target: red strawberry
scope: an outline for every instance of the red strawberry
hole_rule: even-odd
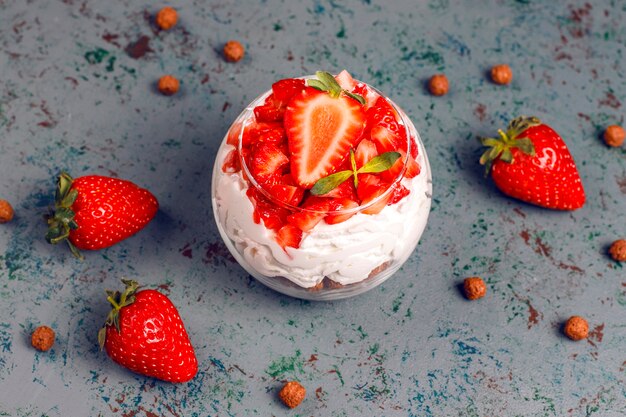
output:
[[[405,126],[399,124],[397,120],[401,119],[389,102],[383,97],[379,97],[371,108],[367,109],[367,116],[366,133],[370,132],[375,126],[380,126],[386,128],[395,134],[399,138],[400,149],[407,151],[407,139]],[[397,148],[391,150],[397,150]]]
[[[198,370],[197,360],[183,323],[176,308],[168,298],[160,292],[148,289],[137,291],[138,285],[135,281],[123,280],[126,287],[124,293],[107,291],[109,302],[114,306],[107,318],[105,326],[100,330],[98,337],[100,345],[112,360],[134,372],[166,381],[177,383],[190,381],[196,374]]]
[[[330,208],[330,205],[328,201],[319,201],[324,199],[318,199],[318,201],[313,203],[306,203],[302,206],[303,210],[295,212],[287,217],[287,221],[291,224],[297,227],[304,232],[308,232],[323,220]]]
[[[305,81],[302,79],[284,79],[276,82],[272,85],[272,88],[274,99],[277,102],[282,106],[286,106],[291,99],[297,94],[301,92],[305,87]]]
[[[297,227],[291,224],[287,224],[279,229],[277,233],[275,238],[278,244],[284,249],[287,247],[291,247],[298,248],[300,244],[302,237],[302,231]]]
[[[281,202],[294,206],[298,206],[304,196],[305,190],[297,186],[288,185],[288,184],[277,183],[268,185],[266,189],[274,198]]]
[[[355,158],[357,169],[360,168],[368,162],[379,154],[376,145],[373,141],[366,139],[362,139],[358,145],[355,152]]]
[[[245,127],[242,140],[242,147],[248,147],[258,142],[279,144],[286,138],[284,130],[281,123],[272,123],[259,122],[255,123],[251,123]],[[238,142],[233,145],[238,146]]]
[[[248,188],[246,194],[254,206],[254,210],[253,214],[255,223],[259,223],[263,221],[264,226],[269,229],[277,231],[287,222],[286,218],[291,213],[287,209],[274,204],[271,202],[258,191],[254,188]]]
[[[266,100],[264,104],[256,107],[253,110],[255,117],[257,122],[277,122],[282,121],[284,114],[284,108],[274,103],[274,98],[271,94]]]
[[[371,140],[374,142],[379,153],[394,151],[399,151],[401,150],[406,151],[407,146],[397,134],[385,126],[379,125],[375,125],[370,132]]]
[[[147,190],[141,188],[129,181],[108,177],[91,175],[73,179],[66,173],[61,173],[58,179],[56,195],[55,212],[47,218],[49,228],[45,239],[53,244],[66,240],[75,256],[83,258],[77,249],[92,250],[107,248],[135,234],[152,220],[158,209],[158,203],[155,197]]]
[[[283,168],[288,164],[289,160],[285,154],[275,145],[270,143],[261,143],[254,151],[252,157],[252,162],[251,171],[256,180],[262,183],[270,181],[277,181],[283,173]]]
[[[542,207],[560,210],[576,210],[585,204],[585,195],[582,183],[573,159],[563,140],[554,130],[535,117],[522,116],[510,121],[507,132],[499,131],[500,138],[482,138],[483,145],[490,147],[481,157],[480,163],[486,165],[487,173],[491,172],[495,184],[504,194]]]
[[[380,197],[388,189],[389,184],[381,180],[378,176],[370,174],[360,174],[357,190],[357,194],[361,200],[361,205],[366,205],[378,198],[377,202],[361,211],[366,214],[377,214],[386,206],[390,199],[392,194],[388,193],[384,197]]]
[[[292,98],[286,110],[284,121],[291,157],[291,174],[300,186],[307,189],[312,187],[316,181],[330,174],[338,168],[361,137],[365,120],[365,113],[361,104],[354,99],[343,95],[335,97],[328,93],[308,87]]]
[[[397,183],[393,186],[394,188],[391,197],[388,202],[387,204],[390,205],[396,204],[398,202],[408,195],[410,194],[410,190],[409,190],[403,185],[399,183]]]
[[[241,167],[240,163],[239,154],[236,149],[232,149],[226,156],[223,163],[222,167],[222,171],[226,173],[235,173],[240,171]]]
[[[343,89],[352,92],[355,88],[357,85],[357,83],[348,71],[344,70],[342,70],[335,78],[338,83],[341,87]]]
[[[325,222],[329,224],[335,224],[343,222],[355,215],[358,211],[350,211],[351,210],[356,208],[360,205],[355,201],[350,199],[344,198],[334,198],[328,200],[330,206],[329,213],[324,219]],[[349,212],[343,213],[332,213],[334,212],[338,212],[341,211],[347,211]]]

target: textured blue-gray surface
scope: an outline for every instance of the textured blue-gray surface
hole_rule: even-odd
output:
[[[606,124],[623,124],[626,95],[626,4],[622,1],[452,1],[313,0],[307,1],[170,1],[181,17],[173,31],[156,32],[150,18],[163,5],[149,1],[43,0],[0,0],[0,196],[14,203],[16,220],[0,227],[0,415],[15,416],[550,416],[620,416],[626,414],[626,273],[623,264],[610,261],[605,252],[609,242],[626,235],[626,149],[608,149],[599,138]],[[210,204],[210,175],[215,152],[229,125],[244,106],[278,78],[345,69],[385,92],[412,116],[429,153],[434,177],[434,202],[429,224],[420,245],[400,272],[382,286],[362,296],[340,302],[310,303],[279,295],[251,280],[229,255],[216,230]],[[103,289],[119,287],[121,276],[136,279],[169,295],[182,314],[200,363],[200,374],[189,384],[173,385],[138,376],[117,366],[98,350],[96,335],[108,311]],[[552,212],[507,199],[482,177],[477,136],[491,135],[518,114],[536,114],[562,134],[576,161],[589,199],[584,208],[574,212]],[[77,262],[65,248],[46,245],[43,216],[52,202],[55,175],[63,168],[75,176],[93,173],[127,178],[153,191],[162,205],[157,218],[138,235],[107,250],[87,254],[85,262]],[[277,390],[285,379],[299,379],[309,392],[301,407],[289,412],[276,398]],[[592,337],[578,344],[561,336],[560,325],[573,313],[589,319]],[[30,331],[41,323],[55,328],[58,339],[52,351],[40,354],[29,346]],[[482,275],[488,283],[488,296],[477,302],[464,301],[457,286],[468,275]],[[423,81],[436,72],[446,72],[451,84],[450,94],[437,99],[426,94]],[[505,88],[491,84],[485,74],[492,64],[507,63],[514,69],[514,82]],[[239,39],[248,49],[244,61],[226,64],[218,52],[228,39]],[[156,93],[154,81],[167,72],[182,80],[181,93],[169,98]]]

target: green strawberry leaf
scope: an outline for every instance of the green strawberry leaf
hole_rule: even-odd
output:
[[[516,147],[522,152],[528,155],[533,156],[535,155],[535,150],[534,145],[531,139],[526,137],[522,137],[524,138],[520,138],[515,141],[515,147]]]
[[[313,187],[310,191],[312,195],[323,195],[331,191],[353,175],[353,170],[345,170],[332,174],[321,179],[316,182]]]
[[[352,93],[346,90],[343,90],[343,91],[345,95],[358,101],[361,105],[365,105],[366,103],[366,102],[365,98],[360,95]]]
[[[316,89],[322,91],[328,91],[327,87],[324,83],[319,80],[315,79],[310,79],[306,81],[307,86],[308,86]]]
[[[324,84],[325,84],[331,96],[337,97],[341,94],[342,90],[341,86],[339,84],[336,80],[333,75],[328,72],[322,71],[316,71],[316,77]]]
[[[360,173],[378,173],[387,170],[392,167],[397,160],[402,155],[398,152],[390,151],[392,152],[386,152],[373,158],[363,166],[356,172]]]

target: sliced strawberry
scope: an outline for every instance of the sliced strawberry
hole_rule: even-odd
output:
[[[237,122],[239,123],[234,124],[229,130],[227,134],[227,143],[233,146],[238,147],[239,143],[239,136],[241,132],[242,126],[242,122]]]
[[[280,184],[269,184],[266,188],[269,193],[275,198],[281,202],[294,206],[298,206],[303,199],[305,190],[300,187],[290,185]]]
[[[360,174],[357,190],[357,194],[361,200],[361,205],[366,205],[378,198],[386,191],[389,186],[386,182],[382,181],[378,176],[371,174]],[[366,214],[377,214],[386,206],[391,197],[391,193],[389,193],[384,197],[380,198],[377,202],[361,211]]]
[[[406,151],[407,146],[404,142],[404,148],[402,140],[397,134],[388,128],[382,125],[375,125],[370,132],[371,140],[374,142],[379,153],[402,150]]]
[[[336,214],[332,213],[356,208],[360,205],[356,201],[344,198],[338,198],[336,199],[329,199],[330,208],[329,209],[329,213],[324,219],[325,222],[329,224],[335,224],[343,222],[347,220],[353,216],[356,212],[356,211],[348,213]]]
[[[413,158],[416,159],[418,155],[418,148],[415,137],[411,135],[410,140],[410,153]]]
[[[277,231],[275,238],[278,244],[284,249],[287,247],[299,248],[302,237],[302,231],[297,227],[291,224],[286,224]]]
[[[357,169],[360,168],[368,162],[379,154],[376,145],[373,141],[366,139],[362,139],[358,145],[355,152],[355,157]]]
[[[416,176],[421,172],[421,168],[419,164],[413,157],[409,157],[407,162],[407,166],[404,175],[405,178],[412,178]]]
[[[283,169],[288,164],[289,160],[285,154],[276,145],[268,143],[263,143],[258,145],[253,153],[250,167],[253,175],[257,181],[262,183],[267,182],[276,182],[283,174]]]
[[[399,116],[389,102],[383,97],[379,97],[371,108],[367,109],[367,114],[366,133],[371,131],[376,126],[381,126],[386,128],[395,134],[399,139],[399,147],[395,149],[401,149],[407,152],[407,141],[406,130],[404,126],[399,124]]]
[[[308,232],[323,220],[330,208],[330,205],[328,201],[321,201],[302,205],[303,210],[293,213],[287,217],[287,221],[291,224],[297,227],[304,232]]]
[[[343,89],[352,92],[355,87],[356,87],[357,83],[348,71],[344,70],[342,70],[335,78],[338,83],[341,87]]]
[[[272,85],[272,89],[274,98],[276,102],[280,103],[282,106],[286,106],[289,101],[297,94],[301,92],[305,87],[305,81],[301,79],[284,79],[278,81]]]
[[[232,149],[226,156],[223,163],[222,167],[222,171],[226,173],[234,173],[239,172],[241,168],[239,156],[237,149]]]
[[[365,113],[362,106],[355,100],[342,95],[336,98],[327,93],[311,88],[305,88],[302,92],[293,97],[286,110],[284,121],[291,157],[291,173],[298,184],[304,188],[311,188],[316,181],[334,172],[348,156],[350,148],[355,146],[361,137],[365,121]]]
[[[400,183],[396,183],[398,184],[395,184],[390,198],[387,204],[387,205],[391,205],[395,204],[410,194],[410,190],[408,190],[405,186]]]

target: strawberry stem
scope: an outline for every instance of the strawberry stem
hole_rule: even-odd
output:
[[[139,286],[138,281],[122,279],[122,281],[125,285],[125,288],[123,292],[106,290],[107,300],[113,307],[113,308],[108,315],[104,325],[98,333],[98,338],[101,349],[103,348],[106,340],[106,328],[110,326],[114,326],[119,334],[121,331],[119,319],[119,315],[122,308],[132,304],[135,300],[135,295]]]
[[[509,124],[506,133],[502,129],[498,129],[499,138],[480,138],[482,145],[488,148],[480,157],[480,164],[485,166],[485,176],[489,176],[488,175],[494,162],[498,159],[508,163],[513,163],[514,159],[512,149],[517,149],[523,153],[531,156],[535,156],[535,151],[534,146],[530,138],[524,136],[524,132],[529,128],[541,124],[541,121],[535,117],[520,116],[512,120]]]
[[[51,214],[46,217],[48,228],[45,238],[48,243],[53,244],[57,244],[63,241],[67,242],[71,252],[78,259],[83,260],[84,258],[80,252],[69,240],[70,231],[78,228],[78,224],[74,221],[75,213],[71,208],[78,196],[78,191],[72,188],[73,178],[65,172],[61,172],[57,180],[57,186],[55,194],[55,207]]]

